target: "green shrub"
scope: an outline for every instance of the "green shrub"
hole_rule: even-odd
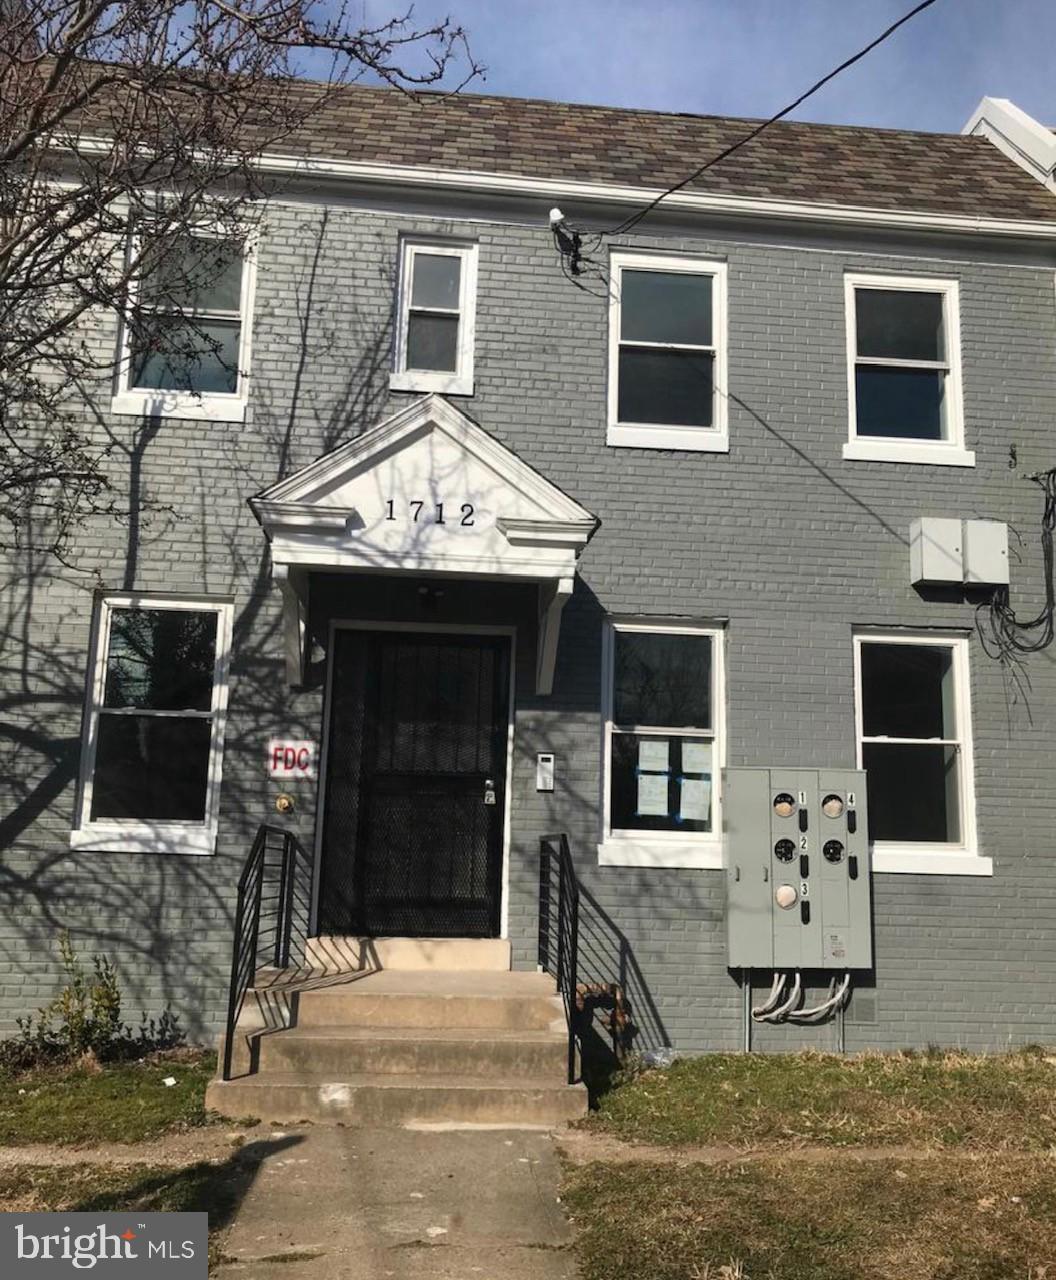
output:
[[[52,1062],[71,1062],[90,1055],[100,1061],[128,1060],[153,1051],[178,1047],[185,1039],[176,1016],[166,1009],[156,1020],[143,1014],[138,1032],[122,1021],[122,1001],[116,968],[107,955],[94,955],[91,974],[86,973],[74,950],[67,930],[63,930],[59,939],[60,955],[67,982],[57,996],[34,1014],[18,1019],[19,1036],[0,1042],[0,1067],[22,1070]]]

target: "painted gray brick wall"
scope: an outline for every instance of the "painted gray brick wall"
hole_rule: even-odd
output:
[[[1052,465],[1056,394],[1056,315],[1051,264],[988,250],[809,242],[784,233],[643,237],[633,243],[697,253],[729,262],[730,455],[605,447],[606,304],[562,279],[545,227],[460,222],[295,203],[272,206],[260,251],[250,421],[242,425],[109,419],[100,387],[104,427],[115,435],[112,475],[125,518],[95,522],[81,531],[76,570],[20,559],[9,570],[2,652],[7,724],[2,764],[12,798],[1,821],[0,1011],[8,1026],[55,990],[57,930],[67,926],[85,954],[104,949],[119,962],[131,1014],[172,1006],[193,1038],[212,1034],[222,1014],[235,883],[255,824],[275,816],[262,758],[270,735],[319,735],[323,702],[321,661],[306,691],[284,689],[277,595],[270,585],[265,545],[245,498],[408,402],[386,388],[397,236],[409,230],[475,235],[480,243],[476,396],[455,403],[602,519],[565,616],[553,697],[537,698],[522,671],[516,716],[509,924],[517,965],[534,963],[537,839],[546,830],[568,830],[588,901],[584,962],[597,974],[626,981],[644,1045],[665,1040],[692,1051],[740,1046],[741,996],[724,963],[721,872],[597,867],[600,641],[605,613],[727,619],[729,764],[853,765],[852,631],[858,625],[971,628],[974,605],[959,598],[923,598],[908,583],[908,526],[918,514],[1007,519],[1018,531],[1012,600],[1029,613],[1041,605],[1038,493],[1019,474]],[[973,640],[971,667],[979,841],[996,866],[993,878],[879,875],[874,879],[876,984],[853,1001],[847,1020],[848,1049],[943,1043],[981,1048],[1051,1038],[1056,916],[1050,747],[1056,715],[1056,676],[1049,652],[1029,662],[1030,692],[1019,697]],[[235,600],[236,630],[219,852],[211,858],[69,852],[93,591],[123,588],[226,596]],[[966,434],[978,465],[968,470],[842,461],[847,407],[843,275],[848,268],[952,276],[960,280]],[[371,591],[350,579],[345,595],[311,620],[322,635],[325,612],[371,617]],[[534,792],[534,754],[542,749],[558,756],[554,795]],[[308,845],[314,836],[315,788],[303,787],[293,824]],[[801,1033],[767,1028],[763,1048],[796,1044]],[[522,619],[521,652],[526,661],[535,639]],[[115,336],[101,323],[95,339],[104,347]],[[149,510],[137,516],[130,494],[146,498]],[[815,1044],[832,1044],[828,1028],[811,1033]]]

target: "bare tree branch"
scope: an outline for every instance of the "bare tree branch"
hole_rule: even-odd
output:
[[[366,76],[407,93],[427,85],[456,91],[479,73],[462,28],[449,19],[417,27],[411,8],[374,27],[354,25],[347,12],[309,0],[219,0],[191,4],[146,0],[0,0],[0,547],[26,541],[62,557],[69,534],[84,514],[110,510],[106,447],[84,407],[83,389],[106,390],[115,377],[117,345],[92,341],[93,329],[106,316],[145,352],[180,338],[173,358],[189,368],[217,354],[217,339],[194,319],[193,281],[173,279],[149,315],[136,302],[137,292],[176,271],[189,238],[206,234],[234,246],[261,220],[267,194],[257,161],[309,127],[345,85]],[[328,62],[328,77],[311,83],[297,77],[306,57]],[[172,263],[157,254],[158,243],[169,246]]]

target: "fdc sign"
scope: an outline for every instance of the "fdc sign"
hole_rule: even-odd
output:
[[[286,779],[311,778],[315,776],[316,747],[314,742],[306,740],[272,740],[268,743],[267,762],[269,777]]]

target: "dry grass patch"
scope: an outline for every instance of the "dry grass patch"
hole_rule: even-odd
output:
[[[789,1156],[729,1165],[591,1165],[566,1168],[564,1201],[578,1229],[577,1252],[584,1280],[854,1280],[1052,1280],[1056,1275],[1056,1191],[1051,1157],[947,1154],[924,1160],[859,1161],[836,1153],[825,1163],[804,1164]]]
[[[66,1145],[105,1142],[133,1143],[204,1124],[209,1120],[204,1106],[205,1087],[215,1070],[215,1054],[199,1051],[180,1050],[156,1054],[138,1061],[102,1065],[90,1058],[71,1066],[54,1065],[21,1072],[0,1071],[0,1146],[18,1146],[39,1143]],[[176,1080],[174,1085],[165,1085],[166,1078]]]
[[[678,1061],[668,1070],[643,1072],[602,1096],[598,1110],[584,1123],[624,1140],[667,1145],[723,1144],[780,1146],[806,1143],[835,1146],[920,1146],[991,1151],[1046,1151],[1056,1145],[1056,1057],[1038,1048],[1003,1055],[983,1056],[952,1052],[917,1054],[872,1054],[854,1058],[809,1053],[789,1055],[712,1055]]]

